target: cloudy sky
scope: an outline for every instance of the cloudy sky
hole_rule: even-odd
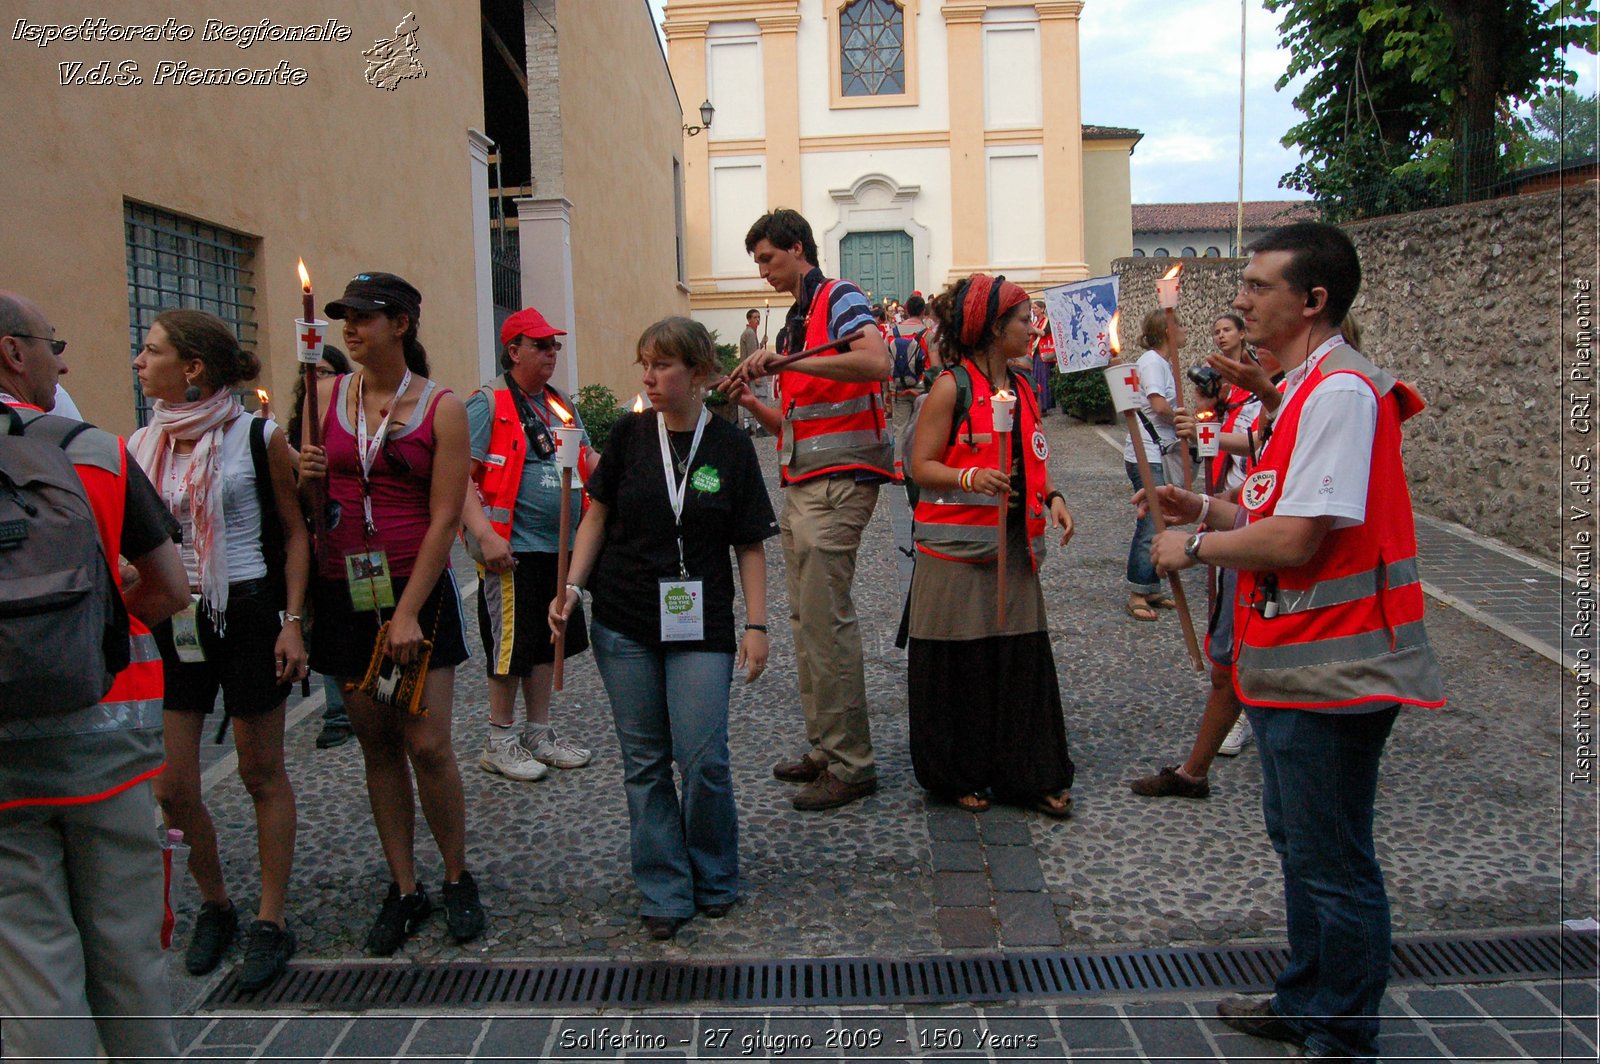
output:
[[[1239,120],[1240,0],[1088,0],[1080,20],[1082,118],[1085,123],[1138,128],[1144,135],[1132,157],[1133,202],[1232,201],[1238,192]],[[1251,200],[1300,197],[1277,187],[1279,180],[1299,162],[1298,153],[1281,145],[1281,137],[1300,119],[1292,104],[1298,83],[1277,92],[1274,85],[1287,67],[1288,53],[1278,48],[1277,17],[1266,11],[1260,0],[1243,0],[1247,6],[1244,141],[1244,196]],[[1597,82],[1595,58],[1570,49],[1567,61],[1579,72],[1578,90],[1594,94]],[[650,0],[659,20],[663,0]]]

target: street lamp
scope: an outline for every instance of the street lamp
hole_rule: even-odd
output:
[[[683,125],[685,135],[692,137],[707,129],[711,126],[715,109],[708,99],[700,105],[699,110],[701,124],[696,126]]]

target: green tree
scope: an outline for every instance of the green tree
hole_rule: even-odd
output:
[[[1563,159],[1571,160],[1593,158],[1600,154],[1600,98],[1592,94],[1587,96],[1564,87],[1556,91],[1545,94],[1533,102],[1527,130],[1528,134],[1526,164],[1532,166],[1555,164]]]
[[[1594,53],[1596,16],[1593,0],[1265,0],[1268,10],[1281,15],[1280,38],[1292,57],[1279,89],[1303,74],[1308,79],[1293,103],[1306,118],[1288,131],[1283,143],[1298,147],[1307,160],[1283,178],[1282,186],[1307,191],[1324,201],[1349,199],[1354,191],[1380,190],[1370,209],[1406,209],[1408,196],[1427,197],[1444,184],[1472,197],[1488,187],[1512,159],[1505,149],[1515,144],[1511,107],[1546,88],[1575,81],[1561,54],[1569,43]]]

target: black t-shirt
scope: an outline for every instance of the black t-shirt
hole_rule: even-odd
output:
[[[594,620],[638,643],[660,647],[659,579],[678,576],[676,528],[668,496],[654,411],[625,416],[614,427],[599,466],[586,487],[593,498],[607,508],[605,537],[590,580]],[[704,641],[666,643],[671,649],[735,652],[733,546],[760,542],[778,533],[778,526],[753,445],[745,435],[723,418],[710,416],[689,474],[683,513],[685,562],[690,578],[704,581]],[[677,456],[686,456],[694,436],[692,431],[668,434]]]

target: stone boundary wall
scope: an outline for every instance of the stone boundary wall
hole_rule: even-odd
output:
[[[1419,509],[1559,564],[1563,537],[1562,376],[1569,360],[1575,326],[1570,314],[1574,280],[1595,284],[1597,195],[1592,185],[1352,223],[1346,227],[1361,255],[1364,283],[1353,309],[1360,326],[1364,351],[1374,362],[1416,386],[1430,405],[1405,425],[1405,459],[1415,505]],[[1186,259],[1179,316],[1189,335],[1182,363],[1195,364],[1210,350],[1209,324],[1232,303],[1243,259]],[[1155,306],[1154,281],[1178,259],[1123,258],[1112,265],[1121,276],[1123,352],[1133,349],[1143,315]]]

